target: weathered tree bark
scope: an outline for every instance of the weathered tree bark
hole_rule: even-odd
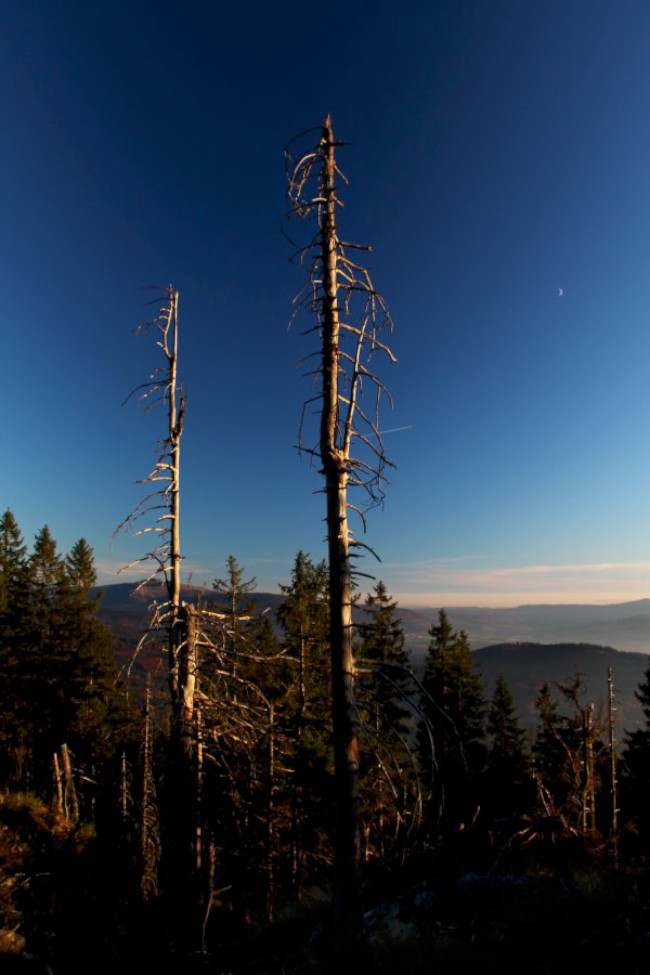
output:
[[[593,724],[594,704],[590,703],[583,711],[582,717],[583,723],[583,775],[581,824],[583,834],[594,836],[596,831],[595,808],[595,777],[594,754],[594,729]]]
[[[608,724],[610,759],[611,793],[611,832],[614,867],[616,871],[619,866],[618,839],[618,790],[616,744],[615,733],[615,714],[613,672],[611,666],[608,670]]]
[[[157,894],[159,849],[158,820],[153,763],[153,737],[150,681],[148,681],[145,696],[143,723],[142,766],[142,794],[140,824],[141,868],[140,883],[140,892],[144,901],[148,901]]]
[[[359,746],[354,703],[354,663],[352,641],[352,584],[347,497],[349,455],[339,446],[339,325],[334,140],[331,121],[328,115],[323,132],[324,156],[323,186],[325,198],[324,217],[321,232],[321,258],[324,276],[322,347],[322,402],[320,445],[327,503],[327,528],[330,598],[330,641],[332,660],[332,705],[334,736],[337,824],[335,855],[338,878],[335,910],[339,918],[354,927],[361,922],[359,807]]]
[[[318,448],[301,450],[320,458],[325,481],[330,610],[330,635],[337,827],[334,846],[336,873],[334,912],[341,942],[358,937],[362,930],[360,867],[361,852],[359,810],[359,738],[355,699],[355,666],[353,653],[352,608],[353,574],[351,548],[362,545],[353,535],[347,518],[351,507],[365,521],[363,510],[348,499],[349,487],[364,487],[371,507],[382,499],[382,471],[387,462],[378,423],[379,401],[386,388],[367,365],[373,353],[382,352],[393,362],[395,357],[376,334],[383,325],[393,326],[384,302],[372,284],[367,269],[347,257],[347,248],[370,249],[342,242],[338,234],[336,177],[341,175],[335,160],[336,147],[330,115],[326,116],[318,145],[305,151],[289,172],[289,198],[293,206],[291,214],[301,217],[317,214],[318,232],[314,240],[298,250],[301,264],[310,266],[309,281],[297,304],[316,314],[321,343],[319,367],[314,371],[320,379],[320,424]],[[362,403],[363,383],[372,390],[374,402],[370,411]]]
[[[152,628],[166,629],[168,637],[168,675],[172,712],[172,726],[177,745],[183,743],[186,736],[185,725],[191,725],[196,671],[192,625],[181,599],[180,484],[181,441],[185,408],[185,399],[178,380],[179,323],[178,319],[179,293],[170,285],[163,289],[164,303],[154,320],[144,323],[145,328],[155,328],[158,333],[157,345],[163,353],[165,365],[152,370],[149,382],[142,384],[140,400],[148,405],[158,397],[165,402],[167,409],[167,435],[162,443],[153,471],[139,483],[156,485],[152,493],[145,497],[118,527],[116,532],[127,526],[133,528],[138,520],[149,513],[153,518],[153,524],[133,531],[134,535],[151,533],[159,542],[144,555],[124,568],[130,568],[141,563],[152,563],[156,566],[151,574],[139,584],[139,589],[154,578],[162,578],[167,591],[167,604],[157,609]]]
[[[61,771],[57,753],[53,752],[53,768],[56,792],[56,809],[59,815],[63,817],[64,813],[63,788]]]
[[[66,819],[75,825],[79,820],[79,809],[78,800],[68,746],[65,743],[61,745],[61,750],[63,770],[64,794],[64,810]]]
[[[195,756],[194,739],[194,704],[197,685],[197,677],[198,661],[197,656],[198,624],[195,607],[189,603],[180,607],[178,615],[179,624],[177,634],[181,642],[173,648],[179,659],[179,681],[178,692],[179,696],[176,719],[178,723],[177,735],[184,759],[190,767]]]
[[[201,708],[197,706],[194,713],[196,732],[196,809],[195,832],[195,867],[197,878],[201,876],[203,863],[203,739]]]
[[[165,352],[168,362],[168,435],[170,464],[169,503],[169,513],[171,528],[169,570],[170,626],[169,668],[172,684],[171,691],[176,707],[175,719],[182,730],[185,714],[185,704],[180,672],[181,668],[181,650],[185,641],[185,628],[181,613],[181,587],[180,570],[181,560],[180,537],[180,439],[182,431],[182,419],[177,402],[178,390],[178,293],[170,289],[169,299],[171,336],[171,342],[167,339]]]
[[[168,619],[169,647],[169,679],[173,713],[172,717],[175,740],[185,760],[191,765],[194,753],[192,738],[194,700],[196,681],[196,622],[193,607],[183,605],[181,598],[180,483],[181,437],[183,428],[184,400],[178,381],[178,315],[179,293],[170,286],[167,292],[168,299],[167,316],[164,323],[162,348],[167,361],[166,391],[168,406],[168,433],[167,442],[168,466],[168,485],[165,492],[168,499],[169,511],[166,517],[169,521],[169,548],[166,577],[169,598]]]
[[[121,773],[120,796],[120,803],[123,825],[127,823],[128,813],[129,793],[128,784],[127,763],[126,752],[122,750],[121,759]]]

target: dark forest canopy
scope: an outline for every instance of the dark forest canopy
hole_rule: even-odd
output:
[[[618,724],[621,819],[612,833],[610,745],[604,712],[580,676],[538,685],[531,733],[522,732],[522,717],[504,672],[483,684],[480,669],[492,652],[494,665],[502,665],[517,648],[505,647],[473,653],[465,634],[452,626],[444,610],[431,619],[425,673],[413,674],[400,609],[380,581],[355,610],[355,654],[359,670],[358,701],[362,745],[361,790],[362,863],[366,908],[382,898],[387,887],[399,890],[416,881],[433,885],[450,872],[491,869],[504,844],[513,843],[520,866],[528,856],[550,864],[563,843],[580,843],[584,855],[645,850],[649,838],[643,810],[644,768],[649,768],[647,674],[638,695],[644,714],[640,728],[625,737]],[[163,674],[131,683],[116,665],[115,647],[135,649],[134,626],[142,628],[146,599],[131,599],[132,619],[110,586],[103,611],[90,547],[82,538],[64,555],[46,525],[28,547],[10,510],[0,520],[0,728],[2,785],[7,796],[29,792],[51,808],[55,822],[93,826],[95,850],[113,851],[113,870],[104,894],[117,904],[144,903],[175,911],[179,864],[190,862],[177,855],[178,780],[169,764],[169,701]],[[299,551],[289,580],[267,614],[243,567],[232,556],[214,590],[201,592],[199,603],[209,611],[230,606],[234,614],[220,644],[213,635],[198,655],[196,711],[187,807],[201,825],[182,889],[198,906],[216,889],[203,937],[219,942],[223,911],[245,929],[297,906],[316,888],[328,889],[332,867],[332,738],[327,610],[329,596],[325,566]],[[174,950],[190,950],[194,922],[189,912],[174,930]],[[551,648],[518,647],[540,662]],[[155,637],[144,657],[153,663],[162,653]]]

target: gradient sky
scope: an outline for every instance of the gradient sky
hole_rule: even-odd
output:
[[[12,508],[28,542],[46,521],[65,551],[82,535],[93,545],[103,583],[121,581],[115,569],[142,552],[142,543],[122,536],[111,544],[112,530],[143,495],[134,481],[148,472],[165,417],[121,402],[158,362],[151,338],[132,336],[132,327],[148,315],[146,285],[173,283],[181,292],[181,368],[188,394],[182,482],[184,568],[199,583],[221,574],[232,552],[265,590],[287,581],[298,548],[323,556],[324,504],[317,472],[295,454],[301,404],[310,391],[299,361],[311,348],[299,329],[287,330],[291,298],[303,283],[280,229],[285,206],[284,145],[331,111],[337,136],[351,142],[338,159],[351,181],[342,218],[346,238],[373,244],[372,272],[393,313],[396,365],[382,373],[396,401],[382,419],[393,471],[384,509],[371,513],[366,538],[383,560],[365,564],[407,605],[515,605],[526,602],[611,601],[650,596],[650,8],[646,0],[332,2],[323,5],[7,0],[0,6],[0,258],[3,400],[0,506]]]

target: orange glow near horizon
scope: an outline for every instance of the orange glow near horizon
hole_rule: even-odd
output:
[[[524,605],[565,605],[569,604],[588,605],[603,605],[621,603],[649,598],[648,589],[641,591],[634,591],[603,593],[590,591],[554,592],[525,591],[519,592],[475,592],[394,593],[394,597],[399,605],[411,608],[466,607],[489,608],[514,608]]]

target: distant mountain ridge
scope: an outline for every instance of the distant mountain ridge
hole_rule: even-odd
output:
[[[473,649],[505,643],[519,642],[550,643],[588,643],[613,647],[621,651],[650,654],[650,598],[633,601],[600,605],[558,604],[525,605],[509,608],[452,607],[446,609],[453,628],[466,630]],[[101,610],[103,616],[142,613],[153,600],[164,601],[166,597],[164,587],[150,584],[134,595],[132,582],[96,587],[103,595]],[[439,607],[426,608],[399,606],[398,613],[407,635],[407,641],[416,654],[423,653],[428,645],[428,629],[437,619]],[[260,606],[276,610],[283,598],[280,593],[253,592],[250,598]],[[186,600],[208,599],[219,601],[217,594],[210,589],[184,585],[181,590]]]
[[[612,666],[616,693],[618,734],[621,739],[623,728],[633,729],[643,717],[634,693],[648,667],[648,659],[640,650],[650,646],[650,598],[626,603],[602,605],[542,605],[522,606],[511,609],[487,609],[472,607],[451,607],[447,612],[453,627],[467,632],[485,683],[486,694],[490,696],[498,673],[503,673],[511,689],[523,724],[529,726],[535,723],[534,701],[544,680],[553,686],[569,680],[576,671],[584,675],[586,693],[596,704],[607,699],[607,669]],[[148,585],[135,594],[133,584],[126,583],[96,588],[103,593],[99,616],[113,632],[117,659],[125,663],[146,626],[149,605],[164,602],[167,598],[165,589],[159,585]],[[437,619],[439,609],[398,607],[414,669],[421,670],[429,640],[428,629]],[[182,586],[182,597],[188,601],[212,600],[219,603],[219,596],[211,590],[192,586]],[[259,607],[276,611],[284,599],[281,593],[252,593],[251,598]],[[165,672],[164,654],[160,647],[143,655],[142,665]]]
[[[633,601],[600,605],[556,604],[525,605],[509,608],[449,607],[446,612],[454,628],[467,631],[473,649],[508,642],[588,643],[615,647],[619,650],[650,654],[650,598]],[[427,629],[437,617],[438,608],[400,608],[400,614],[407,629],[411,630],[416,638],[415,646],[422,641],[427,645]]]

